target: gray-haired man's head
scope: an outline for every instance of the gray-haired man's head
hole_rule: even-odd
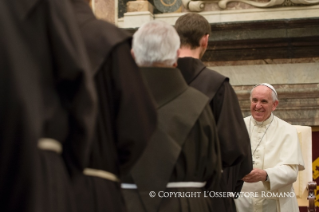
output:
[[[180,45],[180,40],[178,35],[174,27],[162,21],[151,21],[141,26],[136,32],[133,37],[133,41],[132,52],[136,62],[140,66],[166,66],[171,67],[175,65],[178,57],[178,53]]]

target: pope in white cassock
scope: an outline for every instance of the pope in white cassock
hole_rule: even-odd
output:
[[[304,170],[304,164],[296,130],[293,126],[273,115],[272,113],[276,108],[279,103],[276,90],[270,84],[262,83],[254,87],[251,92],[250,98],[251,104],[250,108],[251,112],[251,116],[245,118],[245,123],[250,136],[253,161],[253,170],[243,178],[244,184],[242,188],[242,192],[238,199],[235,200],[236,207],[238,212],[294,212],[299,211],[297,200],[293,188],[293,183],[296,181],[298,172]]]

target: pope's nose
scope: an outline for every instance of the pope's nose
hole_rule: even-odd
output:
[[[255,107],[257,108],[255,109],[261,109],[262,107],[261,103],[257,102]]]

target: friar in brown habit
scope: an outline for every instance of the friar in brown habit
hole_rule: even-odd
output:
[[[188,86],[184,80],[179,70],[175,69],[179,46],[179,38],[174,28],[164,22],[152,21],[140,27],[134,35],[132,53],[135,57],[137,63],[141,68],[142,73],[153,96],[157,104],[158,120],[157,129],[144,153],[132,170],[129,178],[124,180],[121,184],[129,212],[180,212],[184,211],[199,212],[207,212],[212,211],[211,202],[204,194],[205,190],[213,189],[212,184],[218,182],[221,170],[219,144],[214,119],[208,104],[208,98],[196,90]],[[165,192],[174,192],[177,196],[166,198],[161,198]]]
[[[14,212],[71,212],[76,210],[70,182],[76,176],[67,171],[66,161],[72,171],[82,172],[88,157],[85,151],[89,148],[95,117],[95,93],[92,79],[89,75],[89,68],[84,46],[79,34],[70,3],[63,0],[0,0],[0,7],[0,103],[0,210]]]
[[[175,24],[175,27],[180,37],[181,41],[180,55],[178,61],[178,67],[181,71],[186,82],[192,87],[196,88],[204,94],[209,97],[210,105],[216,122],[218,135],[220,142],[223,171],[220,184],[216,191],[221,192],[240,192],[243,184],[242,178],[252,170],[252,161],[250,143],[248,133],[245,126],[236,94],[230,84],[228,78],[214,71],[207,68],[200,60],[207,48],[209,35],[211,28],[207,20],[201,15],[193,13],[189,13],[179,17]],[[214,211],[221,211],[225,212],[232,211],[236,211],[234,201],[232,197],[224,198],[212,198]]]
[[[85,176],[82,182],[77,188],[78,211],[87,212],[97,212],[112,211],[117,212],[126,211],[125,205],[121,193],[119,181],[123,176],[127,175],[130,169],[142,153],[146,145],[156,126],[157,119],[155,106],[145,85],[139,70],[130,52],[131,46],[131,36],[126,32],[107,22],[96,19],[88,3],[82,0],[72,0],[73,7],[75,11],[77,19],[86,47],[89,56],[98,96],[98,102],[99,108],[93,144],[90,154],[90,161],[84,172]]]

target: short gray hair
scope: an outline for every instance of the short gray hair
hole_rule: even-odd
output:
[[[133,44],[132,48],[134,53],[136,63],[140,66],[152,66],[153,63],[160,63],[167,66],[171,66],[177,61],[178,57],[177,52],[180,46],[180,39],[174,27],[162,21],[155,20],[157,21],[151,21],[141,26],[136,32],[133,36]]]
[[[277,101],[279,101],[278,97],[277,92],[274,87],[270,84],[266,83],[261,83],[256,85],[251,89],[250,94],[250,101],[252,97],[251,96],[252,93],[255,88],[259,86],[265,86],[271,89],[272,91],[272,98],[274,102]]]

